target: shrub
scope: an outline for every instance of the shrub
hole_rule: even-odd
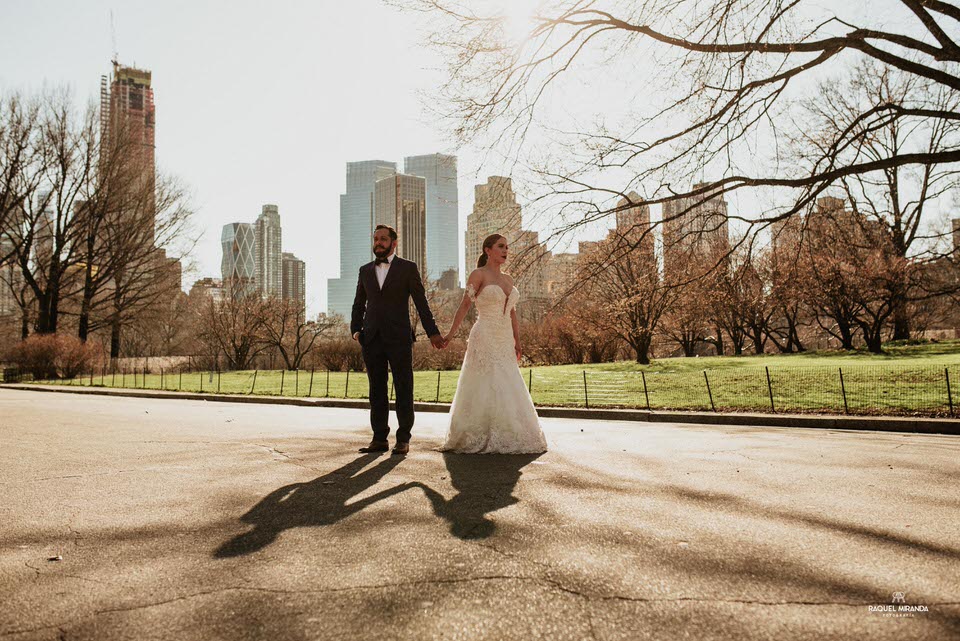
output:
[[[74,336],[57,336],[58,347],[55,364],[61,378],[73,378],[87,371],[102,359],[101,346],[90,341],[84,343]]]
[[[72,336],[49,334],[45,335],[35,334],[17,344],[12,351],[12,359],[23,370],[31,373],[35,380],[59,378],[72,378],[87,370],[100,357],[100,347],[91,343],[84,343]]]
[[[364,366],[361,348],[359,344],[350,338],[338,338],[319,342],[315,346],[311,355],[323,368],[332,371],[343,371],[347,369],[354,371],[362,371]]]

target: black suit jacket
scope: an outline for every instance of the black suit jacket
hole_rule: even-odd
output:
[[[351,333],[361,332],[360,341],[366,345],[378,332],[385,343],[412,343],[415,338],[408,311],[408,300],[412,297],[422,325],[428,336],[440,334],[428,305],[418,267],[414,262],[396,256],[392,259],[382,290],[377,280],[375,262],[370,262],[360,268],[356,293],[351,315]]]

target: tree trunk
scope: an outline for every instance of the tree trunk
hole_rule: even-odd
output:
[[[86,342],[89,334],[89,325],[92,296],[92,287],[89,274],[88,275],[84,287],[81,304],[81,308],[78,321],[79,326],[78,331],[78,337],[81,342]]]
[[[46,334],[56,333],[58,321],[58,312],[60,292],[59,285],[60,285],[59,262],[54,261],[50,269],[50,273],[51,277],[43,294],[37,297],[38,299],[39,310],[36,328],[37,333]]]
[[[907,308],[906,294],[898,287],[891,301],[891,305],[893,309],[893,340],[907,340],[911,338],[912,329],[910,319]]]
[[[84,281],[80,313],[78,321],[79,326],[78,331],[78,337],[81,342],[86,342],[89,334],[89,321],[94,291],[93,274],[94,251],[96,235],[95,236],[96,226],[94,232],[87,236],[86,245],[86,255],[84,275]]]
[[[649,349],[651,342],[650,338],[645,340],[635,341],[633,345],[636,353],[636,362],[639,364],[646,365],[650,364]]]
[[[790,351],[802,352],[806,351],[800,340],[797,324],[796,317],[788,316],[788,345]]]
[[[110,358],[115,359],[119,358],[120,352],[121,324],[119,312],[116,313],[111,323],[111,335]]]
[[[697,340],[696,337],[685,333],[682,337],[680,343],[685,357],[693,357],[695,353],[695,349]]]
[[[840,334],[841,340],[841,347],[845,350],[854,350],[853,339],[853,334],[852,327],[848,324],[844,322],[838,322],[837,328]]]
[[[51,317],[50,302],[51,295],[49,290],[37,297],[38,311],[36,323],[35,327],[35,331],[40,334],[45,334],[52,333],[56,331],[55,325],[52,325]]]

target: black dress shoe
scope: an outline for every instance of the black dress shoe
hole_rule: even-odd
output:
[[[393,455],[405,455],[409,453],[409,443],[405,442],[397,442],[393,450]]]
[[[372,440],[368,446],[360,448],[359,452],[363,453],[384,452],[389,451],[389,443],[386,441]]]

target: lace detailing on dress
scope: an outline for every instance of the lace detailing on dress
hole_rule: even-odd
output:
[[[484,287],[478,296],[469,284],[466,292],[476,304],[479,316],[469,335],[467,349],[450,413],[450,426],[442,450],[466,453],[538,453],[546,451],[546,443],[535,408],[517,364],[510,314],[519,297],[519,291],[514,287],[508,295],[497,285]]]
[[[471,301],[476,302],[477,294],[474,285],[468,282],[466,292]]]

